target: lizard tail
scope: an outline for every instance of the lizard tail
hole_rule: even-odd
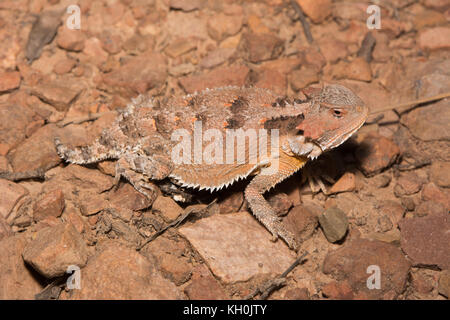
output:
[[[87,146],[80,147],[72,149],[61,143],[60,139],[57,136],[54,141],[58,155],[65,160],[71,163],[78,164],[86,164],[93,163],[108,159],[117,159],[118,155],[116,154],[115,150],[108,150],[105,146],[100,143],[98,139],[91,145]]]

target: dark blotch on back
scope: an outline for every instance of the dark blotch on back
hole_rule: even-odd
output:
[[[244,97],[240,96],[238,98],[233,101],[231,106],[230,108],[232,113],[235,114],[243,111],[241,110],[246,107],[248,103],[248,102]]]
[[[266,121],[264,124],[264,128],[268,130],[273,129],[279,129],[281,134],[293,131],[304,119],[303,113],[299,115],[293,116],[283,116],[276,118],[271,119]]]

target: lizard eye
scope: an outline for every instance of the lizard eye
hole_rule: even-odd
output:
[[[335,117],[340,118],[344,115],[343,114],[342,110],[338,109],[332,109],[332,113]]]

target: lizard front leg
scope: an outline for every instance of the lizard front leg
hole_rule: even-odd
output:
[[[293,234],[285,229],[280,219],[275,213],[273,209],[265,199],[263,196],[264,193],[300,169],[306,162],[306,158],[294,157],[288,156],[282,152],[276,164],[273,160],[271,166],[262,170],[250,183],[245,190],[245,196],[254,215],[272,234],[275,241],[279,237],[283,239],[292,249],[297,249],[298,245]],[[267,170],[271,170],[271,174],[266,174]]]

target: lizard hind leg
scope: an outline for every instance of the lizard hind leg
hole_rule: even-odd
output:
[[[97,139],[93,144],[86,146],[74,148],[72,149],[63,144],[57,136],[55,139],[55,144],[58,155],[65,160],[72,163],[77,164],[86,164],[93,163],[108,159],[117,159],[118,155],[116,151],[112,148],[108,148],[104,145]]]

